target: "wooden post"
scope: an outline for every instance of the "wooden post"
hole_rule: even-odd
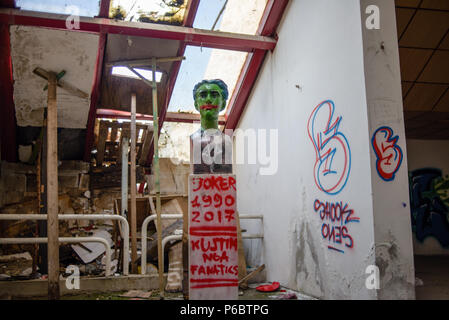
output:
[[[130,202],[131,238],[131,247],[132,273],[137,274],[137,236],[136,207],[136,94],[133,92],[131,102],[131,145],[130,156],[131,160],[130,179],[130,193],[131,197]]]
[[[121,193],[121,215],[128,217],[128,165],[129,167],[128,160],[129,139],[129,135],[123,136],[122,134],[120,147],[121,149],[121,160],[122,170]]]
[[[160,296],[163,300],[164,296],[164,285],[163,272],[164,266],[162,260],[163,255],[162,246],[162,237],[161,208],[160,185],[159,151],[158,146],[159,123],[158,114],[157,92],[156,73],[156,63],[157,59],[153,57],[152,60],[152,93],[153,115],[153,119],[154,155],[153,168],[155,180],[156,206],[157,220],[158,235],[157,239],[158,245],[158,262],[159,282],[159,286]]]
[[[47,123],[47,200],[48,215],[47,219],[48,245],[48,300],[54,300],[59,299],[60,295],[59,282],[59,248],[58,201],[58,165],[57,142],[57,112],[56,89],[57,85],[56,74],[49,72],[48,85]]]

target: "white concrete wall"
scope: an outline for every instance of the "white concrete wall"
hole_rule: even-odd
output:
[[[362,22],[366,93],[368,108],[369,120],[371,164],[371,178],[373,197],[373,205],[375,248],[376,264],[379,268],[381,277],[378,299],[414,299],[414,269],[408,181],[407,159],[404,124],[396,22],[395,5],[393,0],[360,0],[360,14]],[[379,151],[375,151],[374,145],[378,145]],[[377,27],[374,19],[379,18]]]
[[[408,155],[407,159],[409,171],[426,168],[436,168],[442,170],[442,176],[447,179],[447,175],[449,175],[449,140],[423,140],[407,139],[407,149]],[[427,237],[422,242],[417,240],[415,235],[413,239],[414,255],[449,255],[449,248],[442,247],[441,243],[434,237]],[[446,199],[448,194],[446,190]]]
[[[238,184],[238,207],[240,212],[260,213],[264,215],[264,242],[262,256],[267,268],[267,281],[278,281],[283,285],[316,297],[331,299],[376,299],[376,291],[365,289],[366,267],[374,263],[374,237],[369,137],[365,87],[362,32],[359,1],[307,0],[295,0],[290,2],[278,31],[279,41],[273,53],[269,53],[239,125],[238,129],[278,129],[279,143],[279,168],[275,175],[260,175],[259,170],[262,165],[235,165]],[[345,162],[349,167],[349,157],[344,162],[344,153],[351,154],[349,176],[346,184],[337,195],[331,195],[319,190],[315,182],[316,152],[308,134],[308,121],[315,107],[327,99],[333,100],[335,107],[332,123],[341,115],[338,133],[329,144],[337,147],[332,167],[339,174],[343,171]],[[324,202],[346,204],[361,221],[345,224],[353,242],[353,249],[323,239],[321,232],[323,222],[314,210],[315,199]],[[326,115],[321,114],[316,120],[316,128],[324,128],[327,122]],[[331,245],[345,253],[329,249],[327,245]],[[349,144],[344,143],[343,134]]]

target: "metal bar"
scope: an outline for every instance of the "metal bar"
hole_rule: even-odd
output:
[[[116,34],[183,41],[186,45],[250,52],[255,49],[268,50],[273,50],[276,44],[276,39],[267,37],[214,31],[167,25],[152,23],[129,22],[98,18],[80,17],[80,29],[73,29],[72,32],[83,32]],[[41,27],[66,30],[66,19],[71,15],[64,15],[12,9],[0,9],[0,22],[11,24]]]
[[[105,275],[110,277],[111,273],[111,250],[109,244],[105,239],[98,237],[59,237],[58,240],[59,243],[74,243],[91,242],[99,242],[104,244],[106,253],[106,268]],[[48,243],[48,238],[0,238],[0,244],[19,244],[40,243]],[[58,262],[58,283],[59,281],[59,260]],[[59,245],[58,243],[58,249]]]
[[[140,67],[151,66],[152,64],[152,59],[139,59],[137,60],[126,60],[111,62],[106,63],[105,67],[121,66],[136,67]],[[184,55],[179,57],[171,57],[157,58],[157,63],[180,61],[187,59]]]
[[[156,74],[155,74],[157,65],[156,64],[156,58],[152,57],[152,93],[153,115],[153,129],[154,127],[153,138],[154,156],[153,165],[155,181],[156,207],[157,221],[158,237],[157,241],[158,245],[158,260],[159,282],[159,288],[161,297],[165,296],[164,295],[163,290],[163,269],[164,265],[162,263],[163,256],[162,245],[162,235],[161,212],[160,182],[159,151],[158,145],[159,135],[158,110],[157,91]]]
[[[127,217],[128,209],[128,167],[129,166],[128,161],[129,138],[129,137],[121,135],[121,140],[121,162],[122,167],[121,178],[121,214],[123,217]]]
[[[147,249],[147,240],[148,224],[156,219],[158,215],[150,215],[144,219],[142,224],[141,231],[142,236],[141,243],[141,274],[145,274],[146,272]],[[241,219],[259,219],[263,220],[263,216],[254,214],[240,214],[239,217]],[[179,219],[183,218],[183,214],[161,214],[161,219]]]
[[[166,112],[165,122],[174,122],[191,123],[200,122],[200,115],[196,113]],[[97,113],[96,117],[98,118],[113,119],[130,120],[130,112],[120,110],[108,109],[97,109]],[[153,121],[153,115],[140,114],[136,113],[136,120],[140,120]],[[221,125],[225,124],[225,117],[220,115],[218,121],[219,124]],[[153,128],[150,129],[153,130]]]
[[[178,234],[180,235],[170,235],[166,237],[162,240],[162,250],[164,253],[165,247],[165,246],[169,241],[178,240],[182,240],[182,234]],[[164,265],[164,254],[162,257],[162,265]]]
[[[132,273],[137,273],[137,267],[136,263],[137,257],[137,234],[136,211],[136,94],[132,92],[131,103],[131,137],[130,160],[131,164],[130,169],[130,203],[131,237],[131,251],[132,269]]]
[[[124,276],[129,274],[129,225],[127,219],[119,215],[95,214],[59,214],[58,217],[59,220],[118,220],[122,223],[123,241],[123,259],[124,261],[123,272]],[[47,214],[0,214],[0,220],[47,220]]]
[[[154,221],[157,217],[157,215],[150,215],[143,220],[141,231],[141,274],[146,274],[147,246],[147,240],[148,224],[152,221]],[[161,219],[178,219],[183,218],[183,214],[161,214]]]

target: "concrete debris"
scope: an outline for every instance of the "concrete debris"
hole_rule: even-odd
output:
[[[423,280],[417,277],[415,277],[415,286],[423,286],[424,284]]]
[[[153,291],[147,291],[135,290],[131,290],[119,296],[123,297],[132,298],[136,298],[149,299],[153,293]]]
[[[7,255],[3,256],[0,256],[0,274],[3,274],[0,278],[6,279],[10,277],[26,277],[31,275],[32,271],[32,258],[29,252],[23,252],[25,253]]]

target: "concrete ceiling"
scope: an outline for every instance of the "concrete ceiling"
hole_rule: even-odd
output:
[[[396,0],[396,10],[403,97],[405,124],[407,138],[426,139],[449,139],[449,0]]]
[[[89,98],[85,99],[76,96],[58,87],[57,92],[58,116],[58,126],[65,128],[86,128],[87,118],[90,106],[90,97],[94,75],[99,36],[94,34],[41,28],[11,25],[10,29],[11,39],[11,55],[13,67],[14,87],[14,99],[17,123],[18,126],[42,126],[43,120],[43,110],[47,103],[47,92],[43,90],[47,82],[33,73],[34,68],[38,67],[58,73],[63,70],[67,71],[63,80],[88,94]]]

